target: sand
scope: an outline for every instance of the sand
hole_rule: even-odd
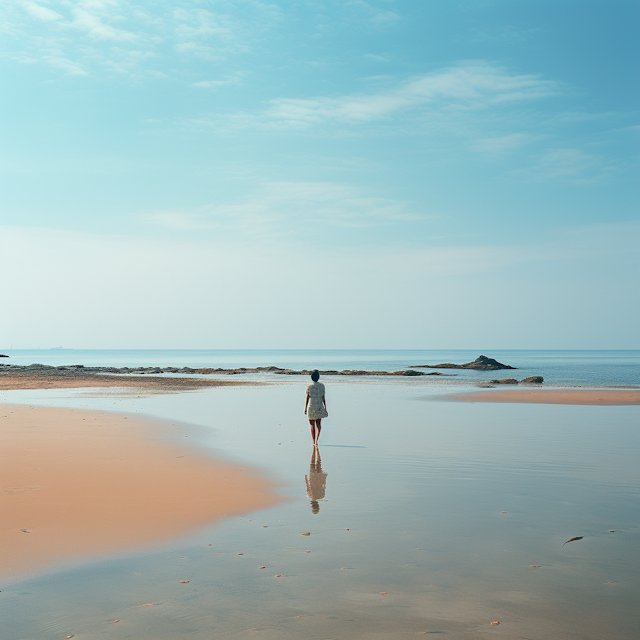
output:
[[[640,405],[640,389],[621,390],[617,389],[529,389],[521,389],[507,389],[467,392],[447,395],[444,399],[465,402],[525,403],[546,404],[616,406],[625,405]]]
[[[273,492],[273,484],[251,469],[211,458],[193,449],[164,443],[154,436],[154,425],[148,420],[120,414],[81,410],[0,405],[0,550],[0,575],[3,579],[41,572],[65,561],[143,547],[151,543],[173,539],[195,528],[232,515],[274,505],[282,499]]]

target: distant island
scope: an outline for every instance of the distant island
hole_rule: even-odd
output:
[[[480,355],[477,359],[472,362],[461,364],[446,363],[434,365],[414,365],[415,368],[450,369],[471,369],[488,371],[490,370],[513,369],[517,368],[499,362],[495,359]]]

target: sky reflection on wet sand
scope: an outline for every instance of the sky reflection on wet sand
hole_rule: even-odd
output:
[[[190,444],[266,469],[281,483],[292,502],[204,528],[166,548],[132,556],[100,560],[5,588],[0,603],[7,637],[59,638],[72,633],[79,637],[139,638],[212,637],[243,638],[258,631],[261,638],[400,638],[441,632],[452,638],[478,638],[494,632],[505,638],[632,639],[637,629],[634,595],[637,591],[638,484],[633,471],[640,447],[637,429],[638,408],[529,405],[479,405],[416,401],[429,392],[418,384],[332,384],[326,379],[329,417],[323,424],[320,448],[325,497],[317,498],[317,514],[307,494],[312,450],[304,414],[304,384],[292,381],[268,387],[210,389],[191,393],[135,397],[68,392],[14,392],[3,397],[5,402],[74,406],[146,414],[197,425],[188,432]],[[585,536],[563,547],[563,542],[574,536]]]

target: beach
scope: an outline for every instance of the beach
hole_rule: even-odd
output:
[[[48,570],[67,561],[134,549],[177,537],[193,529],[226,517],[277,503],[278,498],[270,489],[268,481],[250,470],[219,460],[213,460],[188,447],[170,446],[157,437],[158,424],[135,416],[93,411],[0,405],[0,512],[4,515],[0,536],[0,581]]]
[[[97,387],[8,389],[2,393],[2,420],[14,426],[2,435],[16,449],[8,455],[9,474],[3,480],[3,509],[16,497],[29,509],[45,494],[35,468],[45,464],[58,485],[45,486],[51,497],[35,509],[32,524],[24,524],[28,510],[11,522],[6,540],[22,578],[5,572],[0,608],[8,638],[96,637],[161,639],[174,637],[349,638],[412,638],[417,635],[442,634],[461,639],[484,637],[554,639],[634,638],[638,622],[634,601],[637,591],[638,485],[634,470],[639,450],[637,392],[598,407],[597,389],[569,389],[571,403],[557,406],[558,390],[445,388],[420,380],[325,379],[329,412],[320,441],[320,467],[325,488],[316,514],[308,494],[309,475],[317,471],[303,410],[305,379],[172,390],[153,388],[139,388]],[[525,392],[516,402],[487,399]],[[33,432],[47,425],[35,451]],[[72,514],[61,512],[64,501],[79,508]],[[79,535],[64,547],[73,530]],[[88,420],[94,437],[86,438]]]

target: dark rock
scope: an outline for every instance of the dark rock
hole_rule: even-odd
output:
[[[488,370],[515,369],[517,368],[497,362],[494,358],[489,358],[481,354],[475,361],[459,365],[459,364],[446,363],[435,365],[415,365],[416,367],[423,368],[446,368],[465,369]]]
[[[401,375],[406,376],[421,376],[425,375],[424,373],[409,369],[402,372]]]
[[[540,384],[544,382],[544,380],[542,376],[532,376],[534,377],[529,377],[524,379],[520,381],[520,383],[529,384]]]
[[[0,357],[8,358],[9,356],[4,354],[0,354]]]
[[[503,379],[495,379],[490,381],[491,384],[518,384],[518,380],[513,378],[505,378]]]

